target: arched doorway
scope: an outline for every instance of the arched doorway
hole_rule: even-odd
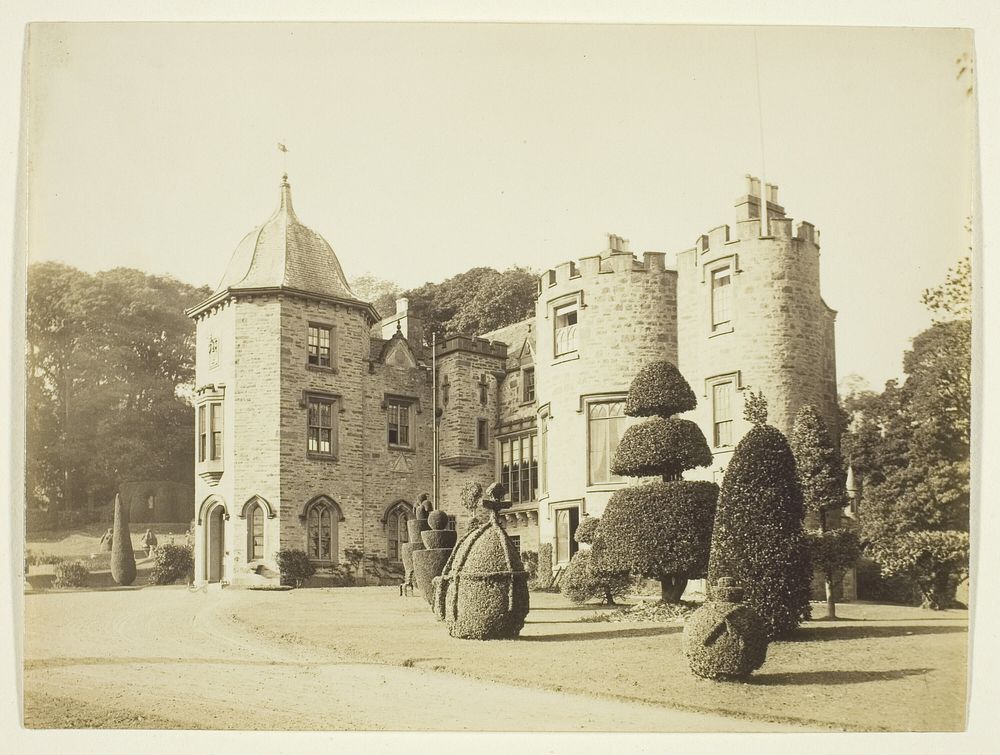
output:
[[[211,582],[220,582],[224,577],[225,533],[225,522],[227,518],[224,505],[218,504],[211,508],[206,518],[205,544],[206,564],[206,581]]]

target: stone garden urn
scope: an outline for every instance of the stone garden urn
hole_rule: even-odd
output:
[[[430,528],[420,533],[424,548],[412,551],[413,573],[415,584],[429,604],[433,604],[433,579],[441,574],[453,551],[457,538],[457,532],[447,529],[448,517],[446,513],[440,510],[435,510],[428,515],[427,521]]]
[[[436,615],[446,621],[451,636],[464,639],[515,639],[523,627],[529,608],[528,578],[517,550],[499,522],[498,512],[511,504],[502,500],[505,490],[499,482],[488,488],[482,504],[490,513],[488,522],[470,531],[455,548],[445,570],[436,582],[433,607]]]
[[[709,599],[688,618],[683,632],[682,647],[693,673],[701,677],[720,680],[745,678],[762,666],[765,660],[768,643],[765,625],[756,612],[741,603],[743,591],[732,578],[722,577],[709,592]]]

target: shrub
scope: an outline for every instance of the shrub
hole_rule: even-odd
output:
[[[628,427],[622,436],[610,470],[615,474],[636,477],[661,476],[665,478],[679,478],[680,473],[687,469],[708,466],[712,463],[713,456],[705,438],[697,424],[686,419],[656,417],[639,424]]]
[[[704,436],[694,422],[669,417],[674,413],[690,410],[696,407],[694,393],[674,365],[664,360],[649,364],[640,371],[630,386],[625,411],[630,416],[658,415],[625,431],[611,465],[615,473],[642,477],[660,474],[664,481],[619,490],[609,501],[593,547],[595,558],[605,572],[625,572],[655,578],[660,582],[662,603],[675,603],[679,601],[689,579],[703,575],[705,570],[718,489],[713,483],[683,481],[680,473],[692,467],[709,465],[713,458]]]
[[[969,565],[969,534],[961,531],[932,531],[925,530],[905,532],[896,536],[872,543],[869,547],[870,554],[880,565],[884,574],[889,576],[898,575],[909,578],[918,588],[923,596],[924,606],[936,610],[954,606],[957,587],[968,575]]]
[[[537,589],[547,589],[551,587],[554,578],[553,567],[553,547],[551,543],[544,543],[539,546],[536,575],[534,587]]]
[[[535,551],[522,551],[520,555],[525,570],[528,575],[529,582],[534,582],[537,575],[539,559],[539,554]]]
[[[707,569],[718,491],[714,483],[702,481],[663,481],[628,487],[615,492],[605,510],[593,548],[603,570],[610,572],[628,572],[657,579],[661,584],[661,599],[665,602],[678,602],[688,580],[704,577]]]
[[[625,413],[629,416],[638,417],[653,416],[666,417],[692,410],[696,407],[695,394],[674,364],[665,360],[650,362],[640,370],[631,384],[625,407]]]
[[[609,605],[615,605],[615,599],[625,595],[633,584],[628,572],[609,572],[601,570],[597,565],[591,551],[579,551],[574,555],[564,571],[560,583],[560,591],[575,603],[583,603],[594,598],[600,598]]]
[[[282,549],[277,552],[276,557],[279,570],[281,584],[299,587],[315,574],[316,568],[305,552],[299,549]]]
[[[743,592],[732,585],[732,580],[722,578],[718,588],[711,588],[709,598],[686,622],[682,638],[682,647],[693,673],[701,677],[713,679],[737,679],[745,677],[763,665],[766,655],[768,640],[764,623],[753,610],[739,603]]]
[[[171,584],[179,580],[191,581],[194,568],[193,551],[188,545],[165,544],[154,550],[154,564],[149,576],[151,583],[159,585]]]
[[[709,575],[713,582],[723,576],[730,576],[745,589],[745,603],[763,619],[770,638],[793,631],[810,614],[811,570],[808,545],[803,528],[802,494],[797,478],[794,457],[785,436],[774,427],[756,424],[737,445],[724,477],[712,538]]]
[[[88,584],[89,571],[85,565],[77,560],[73,562],[63,562],[57,565],[55,571],[54,587],[59,588],[84,587]]]
[[[56,565],[61,563],[65,560],[61,557],[44,553],[39,553],[37,554],[29,550],[28,550],[25,557],[27,565]]]
[[[592,544],[596,536],[600,518],[591,516],[584,516],[580,522],[575,532],[574,537],[577,543],[586,544]]]
[[[111,565],[111,573],[114,580],[117,584],[125,586],[131,585],[135,580],[137,572],[133,548],[129,529],[128,510],[121,500],[120,494],[116,494],[114,505],[114,520]]]

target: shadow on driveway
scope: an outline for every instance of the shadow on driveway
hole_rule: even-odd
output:
[[[894,669],[882,671],[864,671],[858,670],[840,671],[834,670],[755,674],[748,679],[748,684],[760,686],[798,685],[836,685],[891,681],[913,676],[925,674],[932,670],[927,668],[914,668],[910,669]]]
[[[517,640],[523,642],[533,642],[584,641],[608,639],[620,639],[634,637],[642,637],[661,636],[676,633],[682,631],[682,626],[670,626],[666,627],[654,627],[592,632],[552,634],[538,636],[522,635]]]

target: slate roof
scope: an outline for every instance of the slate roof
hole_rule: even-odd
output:
[[[230,290],[283,287],[314,294],[356,300],[333,250],[323,237],[300,222],[292,207],[291,190],[286,175],[282,178],[279,209],[263,224],[244,236],[234,253],[215,293]]]

